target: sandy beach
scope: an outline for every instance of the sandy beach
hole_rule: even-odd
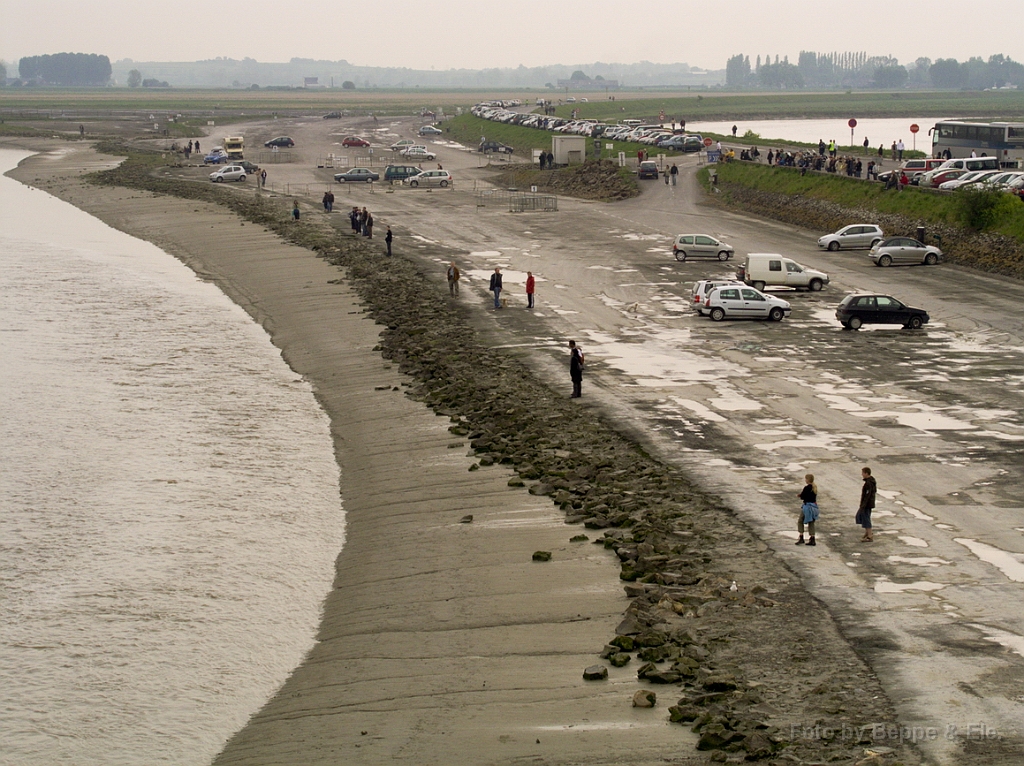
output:
[[[266,329],[290,366],[313,384],[318,399],[330,417],[347,518],[346,543],[338,558],[335,590],[326,602],[316,647],[280,691],[227,744],[217,763],[506,763],[526,759],[552,763],[618,763],[703,762],[689,729],[668,723],[663,710],[631,707],[638,685],[634,668],[613,669],[608,682],[585,682],[581,675],[619,624],[626,604],[614,555],[600,546],[568,542],[574,531],[548,499],[508,485],[512,470],[498,466],[471,472],[466,440],[449,434],[448,422],[404,394],[408,381],[374,349],[381,329],[366,314],[336,267],[217,206],[129,190],[85,185],[77,176],[112,164],[86,147],[62,145],[25,162],[12,176],[52,192],[121,230],[156,243],[220,287]],[[553,551],[551,562],[532,562],[536,550]]]

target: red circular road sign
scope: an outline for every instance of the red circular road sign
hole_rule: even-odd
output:
[[[920,128],[918,124],[912,124],[909,129],[911,133],[915,134],[919,132]]]
[[[853,118],[852,118],[848,121],[848,125],[851,129],[856,127],[857,125],[857,120]]]
[[[708,138],[704,138],[703,142],[704,146],[709,147],[713,144],[713,140],[709,137]]]

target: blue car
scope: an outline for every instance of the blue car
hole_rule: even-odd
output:
[[[224,164],[229,162],[229,156],[222,150],[215,150],[204,157],[204,164]]]

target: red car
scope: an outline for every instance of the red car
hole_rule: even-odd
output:
[[[369,142],[362,138],[354,136],[346,137],[342,142],[342,145],[346,147],[366,147],[371,146]]]

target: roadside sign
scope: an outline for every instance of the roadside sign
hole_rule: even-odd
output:
[[[852,129],[856,127],[858,123],[856,119],[852,118],[848,121],[848,126]]]
[[[915,134],[919,132],[920,128],[918,124],[912,124],[910,127],[910,132]]]
[[[711,147],[713,143],[712,139],[709,136],[708,138],[704,138],[703,143],[705,147]]]

